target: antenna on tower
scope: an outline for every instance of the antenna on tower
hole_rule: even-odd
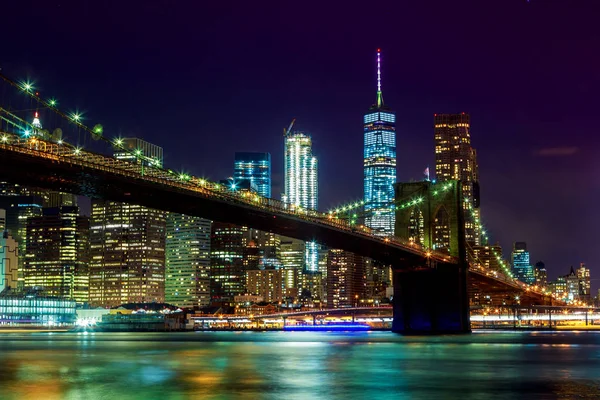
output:
[[[381,50],[379,47],[377,50],[377,106],[380,107],[383,105],[383,101],[381,87]]]

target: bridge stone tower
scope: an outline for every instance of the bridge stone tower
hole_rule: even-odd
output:
[[[428,181],[421,182],[397,183],[395,187],[396,211],[395,236],[438,252],[447,253],[450,257],[448,263],[434,262],[428,259],[421,265],[406,265],[402,261],[393,266],[394,274],[394,319],[392,328],[394,332],[409,334],[470,333],[469,306],[467,288],[468,261],[466,255],[462,190],[459,181],[449,181],[436,184]]]

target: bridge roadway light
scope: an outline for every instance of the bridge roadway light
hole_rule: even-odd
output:
[[[54,107],[58,104],[57,103],[56,99],[52,98],[48,101],[48,104],[53,107]]]

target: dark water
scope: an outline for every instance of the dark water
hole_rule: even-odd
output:
[[[387,332],[346,334],[340,333],[264,332],[207,332],[169,334],[101,333],[90,334],[52,333],[0,334],[0,399],[358,399],[600,399],[600,332],[520,333],[476,333],[464,336],[422,337],[403,337]]]

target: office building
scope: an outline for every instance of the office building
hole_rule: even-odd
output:
[[[535,284],[539,286],[544,287],[548,284],[547,279],[547,273],[545,265],[542,261],[538,261],[534,266],[534,268]]]
[[[377,95],[376,102],[364,116],[364,196],[365,224],[382,236],[392,236],[394,232],[394,185],[396,181],[396,141],[395,114],[389,107],[384,104],[381,87],[381,51],[377,50]]]
[[[17,288],[18,280],[18,259],[19,257],[18,246],[16,242],[8,231],[4,231],[0,236],[0,293],[6,288]]]
[[[290,279],[288,275],[294,272],[293,270],[277,269],[265,269],[261,270],[250,270],[246,271],[247,291],[249,294],[261,296],[264,302],[275,303],[285,302],[286,297],[290,296],[287,289],[286,282]],[[296,293],[294,292],[291,294],[295,297]]]
[[[501,245],[498,244],[494,245],[484,245],[472,246],[473,252],[473,261],[474,263],[482,266],[487,269],[500,272],[504,272],[500,264],[500,260],[502,260],[498,258],[502,256],[502,250]]]
[[[586,267],[585,263],[580,263],[580,267],[577,269],[578,285],[578,299],[586,303],[590,303],[592,299],[591,296],[591,281],[590,270]]]
[[[519,280],[528,284],[535,284],[535,277],[534,270],[530,263],[530,256],[527,250],[527,246],[525,242],[515,242],[513,247],[512,258],[512,267],[515,278]]]
[[[270,153],[245,152],[236,152],[234,164],[234,182],[248,182],[251,188],[256,191],[260,196],[271,198],[271,157]]]
[[[249,235],[248,228],[230,224],[213,222],[211,232],[211,256],[210,269],[211,291],[211,303],[221,305],[233,305],[234,297],[246,293],[246,269],[244,257],[247,253],[246,247],[249,243]]]
[[[202,218],[173,213],[168,213],[166,221],[166,265],[165,288],[165,302],[183,308],[206,307],[210,305],[210,255],[211,221]]]
[[[464,113],[459,114],[435,114],[434,119],[435,154],[435,168],[437,181],[442,182],[450,180],[455,180],[462,183],[463,197],[470,200],[464,205],[465,225],[465,234],[467,242],[473,245],[481,245],[481,231],[475,221],[480,219],[479,200],[478,166],[476,158],[476,152],[471,145],[470,128],[470,116]]]
[[[551,293],[556,297],[565,301],[568,300],[568,295],[566,277],[564,276],[559,276],[556,280],[549,283],[548,287]]]
[[[127,303],[164,302],[165,264],[165,233],[166,229],[165,212],[131,204],[96,199],[92,201],[90,232],[90,303],[95,306],[112,307]]]
[[[327,285],[327,308],[354,307],[364,304],[366,296],[366,271],[364,258],[353,253],[338,249],[330,250],[328,258]]]
[[[26,238],[26,249],[23,274],[25,287],[41,288],[46,296],[55,296],[83,303],[88,301],[89,279],[89,253],[88,249],[89,237],[89,219],[79,215],[79,208],[65,206],[53,208],[44,208],[42,216],[27,219]]]
[[[135,163],[141,162],[140,156],[144,158],[144,165],[152,165],[162,167],[163,163],[163,149],[161,147],[138,138],[123,138],[119,140],[120,147],[115,148],[114,157],[118,159]]]
[[[92,204],[90,241],[91,256],[90,267],[90,303],[96,306],[111,307],[126,303],[163,302],[165,297],[165,258],[166,212],[137,205],[104,200],[93,199]],[[137,138],[119,139],[120,146],[115,149],[114,156],[119,159],[146,165],[162,166],[163,158],[162,148]]]
[[[42,197],[36,196],[11,194],[14,193],[20,193],[27,192],[28,189],[17,186],[0,185],[5,189],[0,197],[0,209],[5,209],[5,228],[17,243],[19,257],[18,260],[18,280],[17,287],[23,287],[23,272],[26,249],[26,234],[27,222],[29,218],[34,217],[41,216],[44,201]],[[16,186],[19,190],[14,190]]]

